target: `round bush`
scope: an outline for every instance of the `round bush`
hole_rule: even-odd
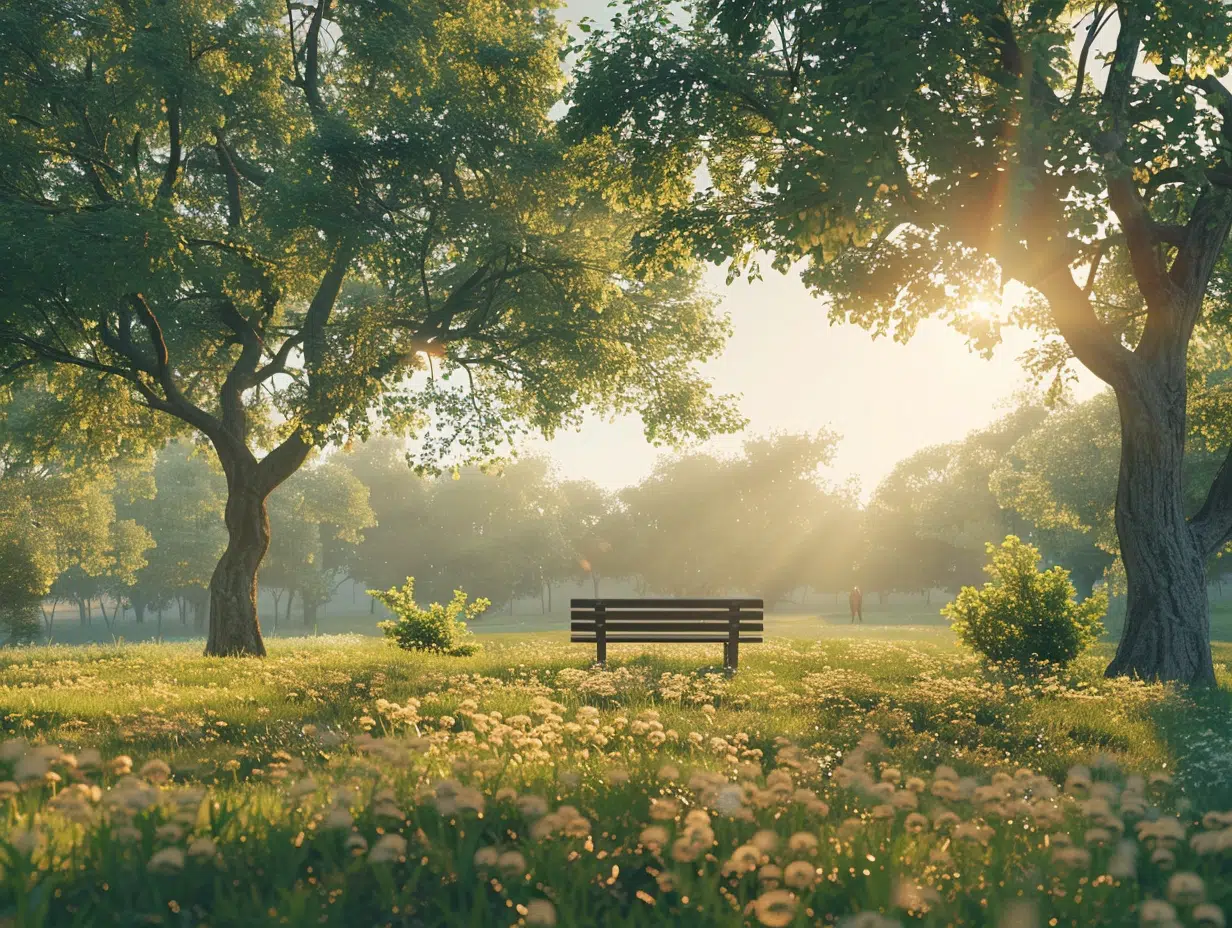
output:
[[[1045,663],[1066,665],[1094,641],[1103,630],[1101,620],[1109,605],[1106,591],[1100,589],[1079,604],[1067,570],[1058,566],[1042,572],[1037,569],[1041,557],[1037,548],[1009,535],[999,547],[990,543],[986,546],[992,562],[984,569],[991,579],[981,588],[963,587],[954,601],[941,610],[949,618],[960,642],[991,660],[1025,666]]]
[[[482,598],[468,604],[466,593],[456,589],[449,604],[432,603],[426,608],[420,607],[413,599],[414,578],[408,578],[402,587],[382,592],[373,590],[366,591],[396,615],[396,620],[378,623],[386,637],[392,640],[402,649],[432,651],[457,656],[471,655],[480,650],[480,644],[469,640],[472,636],[463,619],[475,619],[490,606],[490,601]]]

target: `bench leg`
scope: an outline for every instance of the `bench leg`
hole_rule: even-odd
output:
[[[734,672],[738,666],[739,619],[736,615],[730,619],[728,640],[725,646],[725,665],[728,670]]]
[[[601,665],[606,664],[606,653],[607,647],[606,636],[601,630],[596,639],[597,649],[597,662]]]

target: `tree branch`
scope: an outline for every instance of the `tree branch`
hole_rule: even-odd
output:
[[[1140,47],[1143,23],[1126,8],[1126,4],[1122,3],[1117,5],[1120,25],[1103,94],[1103,108],[1113,124],[1108,128],[1119,136],[1116,148],[1125,142],[1122,135],[1129,122],[1129,100],[1133,79],[1133,71]]]
[[[1229,450],[1210,488],[1201,508],[1191,519],[1191,525],[1207,557],[1214,555],[1232,540],[1232,450]]]
[[[226,180],[228,196],[228,226],[233,229],[238,228],[243,222],[243,210],[240,189],[240,175],[237,167],[226,144],[223,130],[219,128],[214,130],[216,142],[214,147],[219,166]]]
[[[1207,101],[1221,114],[1222,119],[1221,132],[1226,140],[1232,140],[1232,91],[1213,75],[1208,75],[1195,85],[1202,91]]]
[[[226,377],[220,389],[220,403],[223,427],[239,442],[247,444],[247,417],[243,402],[243,392],[255,383],[253,378],[263,351],[263,344],[258,332],[229,299],[218,304],[219,314],[225,324],[240,338],[241,352]]]
[[[337,299],[354,251],[353,247],[348,241],[336,245],[328,267],[309,306],[301,329],[306,366],[310,377],[324,363],[325,349],[325,327]]]
[[[1068,103],[1070,107],[1075,107],[1080,99],[1085,79],[1089,55],[1091,49],[1098,35],[1109,20],[1115,7],[1111,3],[1106,7],[1096,6],[1093,11],[1092,23],[1088,27],[1086,36],[1079,57],[1074,88]]]
[[[1169,271],[1169,278],[1178,291],[1183,294],[1187,325],[1191,326],[1200,312],[1208,283],[1227,240],[1232,223],[1232,191],[1208,187],[1202,191],[1179,237],[1177,255]]]
[[[317,0],[304,44],[305,63],[301,81],[310,109],[315,113],[323,111],[323,103],[320,95],[318,66],[321,29],[324,18],[328,11],[331,0]]]
[[[173,193],[178,178],[183,153],[181,139],[180,114],[178,103],[172,98],[168,98],[166,103],[169,134],[169,156],[165,171],[156,195],[156,201],[165,202],[169,201]]]
[[[138,319],[146,329],[154,354],[154,376],[162,389],[166,405],[157,407],[179,418],[198,429],[217,444],[221,424],[219,420],[187,399],[176,382],[174,373],[170,365],[169,353],[160,323],[142,294],[136,293],[129,297]]]

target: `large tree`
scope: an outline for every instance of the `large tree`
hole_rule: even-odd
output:
[[[803,259],[807,285],[829,296],[831,315],[904,340],[926,315],[945,318],[985,350],[996,343],[1002,321],[1036,327],[1043,337],[1031,363],[1060,372],[1075,358],[1115,390],[1122,429],[1115,523],[1128,580],[1127,620],[1110,673],[1212,684],[1205,563],[1232,537],[1232,459],[1223,465],[1196,512],[1185,507],[1181,462],[1186,436],[1186,362],[1194,329],[1205,325],[1215,340],[1227,338],[1226,246],[1232,219],[1232,92],[1225,81],[1232,38],[1232,5],[1213,0],[701,0],[682,18],[663,0],[638,0],[584,48],[571,118],[577,133],[610,139],[643,165],[646,185],[706,168],[697,194],[671,201],[643,240],[657,252],[667,245],[729,263],[734,274],[752,270],[764,250],[783,271]],[[998,314],[1004,284],[1014,279],[1033,295],[1007,317]]]
[[[111,424],[142,422],[141,406],[209,439],[226,476],[228,543],[211,578],[208,654],[264,654],[256,610],[257,571],[270,541],[265,499],[320,445],[368,435],[375,421],[436,429],[421,446],[429,456],[460,447],[485,455],[524,423],[549,433],[585,405],[641,410],[652,437],[735,426],[727,406],[713,401],[691,363],[719,349],[727,331],[689,274],[637,281],[623,270],[636,214],[607,208],[614,171],[594,149],[564,150],[547,115],[560,96],[562,32],[541,0],[446,0],[431,5],[405,0],[197,0],[187,4],[156,0],[0,0],[0,372],[9,377],[45,376]]]

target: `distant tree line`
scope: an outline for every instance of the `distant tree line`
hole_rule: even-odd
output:
[[[1084,596],[1101,582],[1120,583],[1112,510],[1117,472],[1117,419],[1111,396],[1053,410],[1029,401],[962,440],[926,448],[899,462],[862,505],[857,487],[823,479],[840,441],[831,431],[750,438],[734,456],[695,451],[665,456],[642,482],[613,492],[588,481],[559,479],[545,458],[531,456],[488,468],[465,468],[434,478],[411,470],[402,441],[384,437],[312,460],[270,496],[271,546],[259,581],[274,602],[265,627],[291,622],[293,603],[309,627],[345,581],[384,590],[413,576],[421,599],[445,601],[459,587],[503,605],[534,597],[550,612],[557,586],[584,584],[598,597],[620,580],[640,591],[676,595],[756,594],[772,607],[807,590],[836,594],[858,584],[869,594],[950,592],[982,581],[985,543],[1015,533],[1039,547],[1048,563],[1067,567]],[[138,623],[172,621],[204,630],[211,573],[224,544],[225,481],[215,460],[190,443],[171,442],[155,454],[121,459],[97,468],[33,467],[7,441],[0,490],[0,597],[6,636],[29,641],[50,628],[54,608],[72,603],[82,623],[112,625],[130,612]],[[1195,507],[1215,456],[1195,445],[1188,466]],[[1211,559],[1211,579],[1221,580],[1222,561]]]

